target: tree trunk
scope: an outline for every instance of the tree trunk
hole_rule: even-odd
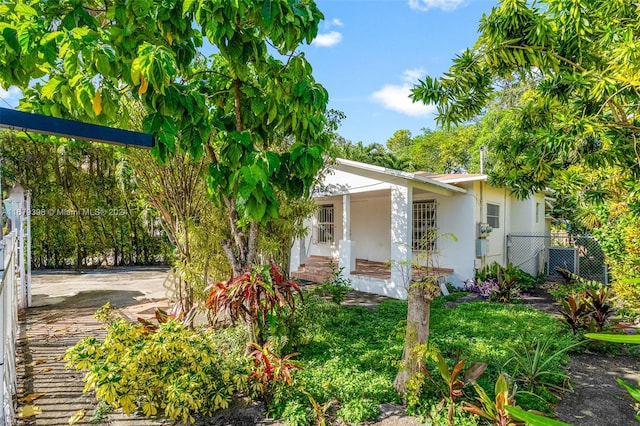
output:
[[[414,284],[409,287],[408,296],[408,304],[407,321],[405,341],[401,365],[393,384],[394,388],[405,401],[406,388],[408,380],[418,373],[423,362],[424,352],[416,347],[419,345],[426,345],[428,340],[429,334],[430,305],[433,297],[430,290],[419,285]]]

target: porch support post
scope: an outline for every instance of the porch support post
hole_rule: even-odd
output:
[[[406,295],[410,283],[411,275],[412,252],[411,245],[412,203],[412,189],[407,186],[394,186],[391,190],[391,251],[390,255],[391,265],[391,281],[396,288],[396,292]]]
[[[342,240],[339,241],[339,267],[343,268],[343,274],[347,279],[352,271],[355,270],[355,257],[353,253],[354,247],[354,243],[350,238],[351,229],[350,228],[350,194],[343,194],[342,211],[342,225],[343,233]]]
[[[302,245],[301,239],[294,239],[293,244],[291,250],[291,255],[290,259],[289,272],[293,272],[298,271],[304,259],[302,253],[302,249],[303,243]]]

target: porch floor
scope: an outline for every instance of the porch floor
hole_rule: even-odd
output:
[[[300,279],[317,283],[321,283],[327,278],[331,276],[331,262],[337,269],[338,260],[327,257],[319,256],[309,256],[304,262],[297,271],[291,273],[292,278]],[[356,259],[356,266],[355,270],[351,271],[351,275],[363,276],[380,279],[391,279],[391,268],[389,264],[381,262],[372,261],[361,259]],[[429,275],[448,275],[453,273],[453,269],[443,268],[433,268],[429,270],[418,269],[414,267],[412,270],[412,281],[418,281]]]

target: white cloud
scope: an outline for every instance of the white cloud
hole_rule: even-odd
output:
[[[342,38],[342,34],[336,31],[332,31],[327,33],[319,34],[316,37],[312,42],[312,46],[313,45],[320,47],[331,47],[341,42]]]
[[[445,11],[449,11],[454,10],[466,3],[466,0],[409,0],[409,7],[412,9],[422,11],[426,11],[430,9],[440,9]]]
[[[427,105],[421,102],[414,103],[410,97],[410,92],[414,84],[416,83],[420,76],[424,75],[424,70],[420,69],[409,69],[404,71],[401,77],[404,82],[400,85],[388,84],[371,94],[371,99],[375,102],[379,103],[386,109],[391,110],[406,115],[416,117],[421,117],[430,116],[437,108],[433,105]]]
[[[21,93],[20,89],[14,86],[11,86],[8,90],[4,90],[4,89],[0,87],[0,99],[3,99],[16,98],[20,97]]]
[[[343,22],[338,18],[333,18],[332,20],[324,22],[324,27],[328,29],[328,28],[335,27],[339,27],[343,26]]]
[[[404,71],[402,75],[402,78],[406,83],[413,84],[417,83],[420,77],[424,76],[426,74],[424,69],[420,68],[415,68],[413,69],[409,69]]]

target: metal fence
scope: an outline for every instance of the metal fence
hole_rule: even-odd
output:
[[[16,376],[16,342],[18,322],[18,285],[19,281],[17,267],[17,236],[15,230],[0,240],[0,334],[2,345],[0,353],[0,366],[2,370],[0,374],[0,390],[2,394],[2,409],[0,413],[0,423],[4,425],[11,425],[14,421],[14,401],[17,389]]]
[[[507,235],[507,258],[508,262],[535,276],[544,275],[551,277],[559,277],[563,276],[556,270],[560,268],[568,270],[584,278],[601,282],[607,284],[608,280],[607,266],[605,262],[605,255],[596,239],[591,235],[570,235],[566,233],[546,235],[512,234]]]

